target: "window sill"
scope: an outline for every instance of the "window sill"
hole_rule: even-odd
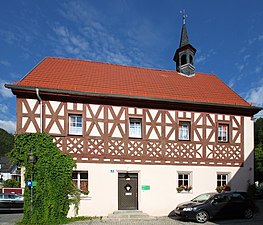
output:
[[[81,201],[82,200],[91,200],[93,198],[91,196],[82,194],[80,196]]]
[[[187,191],[183,190],[184,191],[180,191],[178,192],[177,190],[178,194],[182,194],[180,193],[185,194],[192,194],[193,193],[192,189],[191,191]]]
[[[68,136],[75,136],[80,137],[84,135],[82,134],[75,134],[69,133]]]

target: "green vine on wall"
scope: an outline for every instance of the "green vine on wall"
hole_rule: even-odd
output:
[[[25,167],[25,180],[31,180],[31,175],[33,172],[33,180],[38,184],[33,189],[33,196],[32,213],[31,210],[31,205],[30,201],[31,197],[31,187],[25,187],[24,196],[24,216],[22,222],[24,224],[60,224],[65,221],[69,209],[69,205],[72,201],[69,197],[69,190],[74,190],[75,188],[72,182],[72,171],[76,164],[70,155],[60,152],[53,141],[52,137],[43,133],[33,133],[31,134],[18,134],[15,138],[15,148],[9,153],[12,161],[16,162],[18,166]],[[36,158],[36,162],[32,163],[28,161],[28,156],[31,151]],[[76,205],[78,208],[78,202],[75,200]]]

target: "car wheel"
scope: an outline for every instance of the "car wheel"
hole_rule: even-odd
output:
[[[204,223],[209,220],[209,216],[207,212],[202,210],[203,211],[198,212],[196,215],[196,221],[200,223]]]
[[[247,208],[246,210],[245,208],[244,214],[244,218],[247,219],[251,219],[253,216],[253,210],[251,208]]]

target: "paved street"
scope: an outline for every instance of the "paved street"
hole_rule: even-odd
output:
[[[112,221],[105,219],[100,220],[100,219],[89,220],[70,223],[70,225],[192,225],[197,225],[197,223],[193,222],[180,221],[180,220],[168,218],[169,217],[155,217],[157,218],[138,220],[123,220],[120,222],[116,221]],[[262,225],[263,223],[263,200],[259,200],[257,203],[258,207],[259,207],[259,211],[255,213],[254,218],[249,220],[240,219],[224,220],[215,220],[210,222],[204,223],[207,225],[236,225],[240,224],[249,225]],[[16,220],[20,220],[23,216],[23,214],[2,214],[1,212],[0,217],[0,224],[3,225],[14,225]]]
[[[3,225],[8,225],[15,224],[15,222],[21,220],[23,217],[23,213],[10,213],[6,214],[1,212],[0,215],[0,224]]]

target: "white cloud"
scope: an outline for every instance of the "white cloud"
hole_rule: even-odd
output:
[[[255,68],[254,72],[258,74],[259,73],[262,71],[262,67],[263,65],[257,65]]]
[[[4,60],[0,60],[0,64],[4,65],[5,66],[10,66],[11,65],[8,61]]]
[[[13,97],[13,95],[10,89],[5,88],[4,85],[5,83],[9,83],[8,82],[1,80],[0,81],[0,94],[1,94],[3,98],[9,98]]]
[[[150,67],[155,65],[149,57],[145,57],[141,50],[140,45],[144,44],[144,46],[150,42],[150,38],[157,36],[152,34],[152,30],[148,27],[154,27],[150,24],[141,23],[135,29],[134,24],[127,24],[130,29],[126,29],[118,27],[118,29],[124,29],[121,31],[117,31],[120,37],[116,35],[116,30],[107,21],[109,18],[99,9],[95,9],[91,4],[87,4],[82,1],[66,1],[62,8],[58,9],[59,13],[66,19],[74,23],[76,25],[69,28],[57,23],[55,28],[53,27],[56,36],[50,38],[54,46],[56,54],[63,57],[72,57],[82,59],[88,59],[90,60],[129,65],[146,66]]]
[[[263,79],[261,82],[261,85],[250,90],[249,91],[246,98],[248,102],[252,103],[253,105],[262,106],[263,106]]]
[[[0,127],[10,133],[14,134],[16,130],[16,123],[15,121],[7,120],[0,120]]]
[[[259,86],[250,90],[249,91],[247,94],[246,100],[251,103],[251,104],[256,106],[263,107],[263,79],[262,79]],[[263,110],[262,110],[253,117],[257,118],[263,118]]]
[[[211,49],[207,52],[202,54],[196,58],[195,63],[198,64],[202,64],[207,61],[207,59],[216,54],[216,52],[212,49]]]
[[[0,104],[0,112],[2,113],[6,113],[8,111],[8,107],[6,105],[2,104]]]

